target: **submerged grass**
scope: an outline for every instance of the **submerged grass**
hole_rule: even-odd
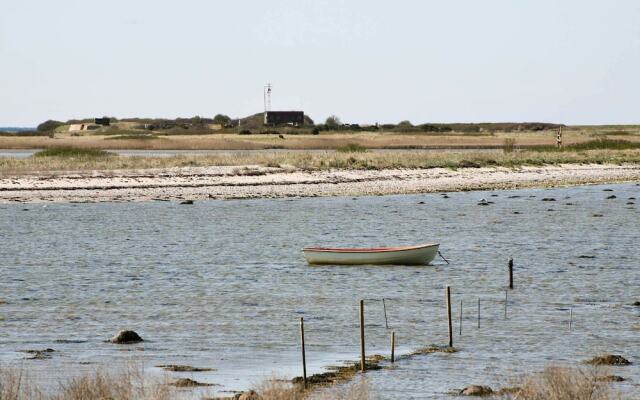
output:
[[[513,168],[525,166],[536,166],[570,164],[640,164],[640,148],[633,148],[622,150],[608,148],[576,151],[516,151],[507,153],[497,152],[464,152],[458,151],[436,152],[407,151],[387,152],[344,153],[333,151],[311,152],[263,152],[257,153],[241,152],[230,154],[208,155],[180,155],[169,157],[118,156],[99,150],[64,149],[45,149],[42,154],[24,159],[10,158],[0,158],[0,176],[5,176],[62,171],[81,171],[186,167],[227,166],[245,166],[249,165],[291,167],[303,170],[326,170],[337,169],[360,170],[374,170],[408,168],[456,168],[502,167]]]
[[[50,157],[73,158],[93,158],[108,157],[114,154],[104,150],[98,149],[87,148],[67,147],[54,147],[46,149],[36,152],[32,157]]]

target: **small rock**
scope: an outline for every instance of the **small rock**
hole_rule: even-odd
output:
[[[517,215],[522,213],[519,213],[521,212],[516,211],[515,211],[512,213]]]
[[[597,381],[608,382],[622,382],[627,380],[623,377],[615,375],[609,375],[607,376],[601,376],[596,378]]]
[[[209,386],[213,386],[213,384],[197,382],[197,381],[187,378],[182,378],[173,383],[173,385],[177,387],[196,387]]]
[[[480,202],[476,205],[484,206],[488,206],[490,203],[485,201],[484,202]]]
[[[603,217],[603,214],[594,214],[591,216],[596,217]]]
[[[179,203],[185,205],[190,205],[194,204],[194,201],[192,200],[185,200]]]
[[[143,340],[135,331],[129,330],[120,330],[117,334],[110,339],[110,343],[121,344],[126,344],[142,342]]]
[[[554,198],[544,198],[540,201],[556,201],[556,199]]]
[[[635,306],[640,307],[640,301],[635,301],[637,302],[632,303],[632,306]]]
[[[629,197],[628,200],[636,200],[636,198],[634,197]]]
[[[615,199],[618,197],[614,195],[609,195],[611,196],[606,197],[606,199]]]
[[[425,202],[423,201],[421,201],[417,204],[425,204]]]
[[[618,366],[625,365],[629,365],[632,363],[621,355],[612,355],[610,354],[608,355],[597,356],[586,362],[589,364],[596,365],[614,365]]]
[[[25,350],[24,352],[32,355],[27,359],[34,360],[42,360],[49,359],[52,357],[51,353],[55,352],[55,350],[50,348],[45,348],[47,349],[39,350]]]
[[[245,392],[244,392],[235,396],[234,397],[235,400],[261,400],[261,398],[258,393],[252,390],[249,391]]]
[[[460,392],[461,395],[470,396],[487,396],[492,395],[493,391],[490,387],[486,386],[475,385],[471,385],[466,387]]]
[[[612,189],[603,189],[603,191],[607,191],[610,192],[614,190]]]
[[[627,205],[634,205],[635,203],[631,201],[630,201],[625,204]]]

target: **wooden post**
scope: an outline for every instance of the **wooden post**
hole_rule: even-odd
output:
[[[302,316],[300,319],[300,327],[301,347],[302,355],[303,377],[303,381],[304,389],[306,390],[308,386],[307,385],[307,377],[306,364],[305,347],[304,326],[304,321]]]
[[[478,298],[477,307],[477,324],[478,330],[480,327],[480,315],[481,317],[480,310],[480,298]]]
[[[459,327],[459,334],[461,337],[462,333],[463,315],[463,302],[464,301],[460,300],[460,310]]]
[[[504,315],[505,321],[507,318],[507,314],[508,296],[508,292],[509,291],[505,290],[504,311]]]
[[[360,318],[360,326],[361,358],[361,372],[366,372],[365,355],[365,344],[364,321],[364,300],[360,300],[359,316]]]
[[[385,299],[383,297],[382,299],[383,306],[385,321],[385,325],[386,329],[389,329],[387,316],[386,307]]]
[[[508,264],[509,282],[509,289],[513,289],[513,258],[510,258]]]
[[[392,331],[391,334],[391,355],[390,359],[391,363],[394,363],[395,359],[394,354],[395,356],[395,331]]]
[[[453,347],[453,341],[452,320],[451,299],[450,286],[447,286],[446,289],[447,312],[448,320],[449,345],[449,347]]]

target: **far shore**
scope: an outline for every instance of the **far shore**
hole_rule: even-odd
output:
[[[0,178],[0,203],[95,202],[176,201],[212,199],[238,199],[335,196],[362,196],[482,190],[514,189],[537,187],[543,188],[574,185],[631,182],[640,182],[640,164],[612,165],[563,164],[551,166],[523,166],[516,168],[493,167],[452,169],[446,168],[429,168],[362,170],[339,169],[321,170],[306,170],[293,167],[271,167],[254,165],[234,166],[180,167],[138,170],[119,170],[43,173]]]

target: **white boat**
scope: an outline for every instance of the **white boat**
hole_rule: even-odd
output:
[[[331,248],[307,247],[302,250],[306,259],[309,264],[357,265],[365,265],[369,264],[382,265],[427,265],[435,258],[438,253],[439,244],[422,244],[422,245],[399,247],[373,248]]]

